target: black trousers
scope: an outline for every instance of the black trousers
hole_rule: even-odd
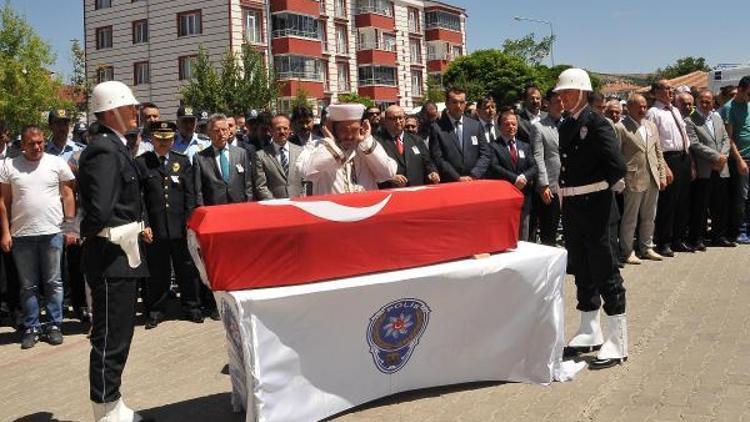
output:
[[[602,298],[604,311],[609,315],[617,315],[625,312],[626,304],[625,288],[610,243],[610,220],[613,209],[614,196],[610,189],[589,194],[565,197],[562,208],[563,228],[566,247],[577,290],[577,309],[584,312],[593,311],[602,307]]]
[[[121,396],[120,392],[121,378],[128,356],[133,335],[134,327],[137,282],[137,278],[116,278],[88,277],[92,295],[92,321],[91,348],[89,367],[90,389],[90,399],[97,403],[108,403],[118,400]]]
[[[86,302],[85,285],[85,279],[81,265],[81,245],[74,244],[65,248],[65,253],[64,255],[66,259],[67,275],[69,281],[70,293],[70,297],[72,304],[75,309],[80,309],[87,306]]]
[[[720,178],[718,172],[713,171],[710,178],[706,179],[698,179],[693,182],[694,186],[692,202],[690,225],[690,243],[696,243],[704,239],[706,235],[707,225],[707,218],[710,213],[711,220],[711,240],[714,241],[727,236],[728,209],[727,202],[729,183],[728,178]]]
[[[622,209],[619,204],[623,201],[623,194],[614,194],[610,208],[610,212],[608,228],[609,233],[608,236],[610,247],[613,259],[616,263],[619,261],[619,230],[621,219],[621,211]]]
[[[543,202],[540,195],[534,191],[532,201],[533,205],[532,209],[534,213],[531,219],[539,226],[539,235],[541,243],[545,245],[553,246],[557,244],[557,231],[560,219],[560,203],[558,194],[553,194],[552,202],[548,205]]]
[[[685,241],[685,235],[689,221],[689,199],[691,176],[690,156],[686,153],[680,152],[664,152],[664,158],[673,175],[673,182],[660,192],[657,204],[657,212],[655,222],[654,242],[658,245],[669,245]]]
[[[183,308],[186,310],[199,308],[199,285],[198,274],[189,252],[186,239],[154,239],[153,243],[146,246],[147,260],[151,277],[146,283],[144,302],[146,312],[165,312],[165,308],[169,295],[171,276],[171,271],[173,267],[180,292],[180,297]]]

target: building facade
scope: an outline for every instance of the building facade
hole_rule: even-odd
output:
[[[354,92],[371,98],[381,105],[397,104],[410,108],[421,103],[428,77],[439,77],[450,61],[466,53],[465,10],[442,2],[417,0],[84,0],[85,43],[87,75],[93,81],[119,80],[131,86],[139,101],[151,101],[162,107],[164,118],[172,118],[181,101],[179,89],[190,77],[200,46],[206,50],[212,62],[217,65],[228,50],[239,53],[243,44],[247,43],[262,52],[280,82],[279,110],[286,111],[292,99],[302,90],[321,105],[336,101],[338,94]]]

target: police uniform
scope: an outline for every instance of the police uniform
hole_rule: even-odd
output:
[[[574,275],[577,288],[578,309],[584,312],[598,310],[604,298],[604,311],[610,315],[622,314],[625,310],[625,292],[616,262],[610,246],[608,225],[614,199],[613,192],[608,188],[622,179],[625,173],[624,161],[617,148],[617,138],[611,126],[604,118],[586,106],[577,117],[572,116],[564,121],[559,130],[561,167],[559,184],[563,192],[563,224],[566,247],[569,253],[570,267]]]
[[[136,158],[136,162],[139,168],[146,212],[146,226],[153,231],[153,242],[146,246],[147,258],[151,277],[146,286],[145,304],[147,315],[146,328],[153,328],[164,318],[165,305],[169,295],[171,272],[169,268],[173,268],[180,290],[180,298],[187,318],[195,322],[203,322],[198,300],[199,279],[197,271],[190,256],[187,245],[186,230],[187,221],[194,207],[194,197],[192,167],[186,155],[173,151],[162,157],[152,150]],[[174,139],[176,126],[173,122],[162,122],[158,121],[151,124],[150,131],[152,139],[157,142],[163,139]]]
[[[142,221],[143,213],[137,165],[127,149],[124,136],[96,122],[91,131],[92,135],[91,142],[81,155],[79,165],[80,199],[84,214],[81,224],[81,235],[84,239],[82,254],[82,265],[91,289],[93,303],[90,366],[91,400],[97,403],[110,403],[119,401],[121,378],[133,335],[137,280],[149,276],[147,266],[138,247],[134,255],[128,256],[125,249],[114,241],[111,230]]]
[[[175,140],[173,145],[172,150],[185,154],[192,164],[193,157],[195,154],[210,146],[212,141],[204,135],[194,132],[190,139],[185,139],[178,131],[175,136]],[[193,119],[197,120],[200,116],[192,107],[180,107],[177,112],[177,116],[178,120],[187,119]]]

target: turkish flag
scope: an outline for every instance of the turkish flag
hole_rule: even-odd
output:
[[[504,251],[517,245],[523,195],[509,183],[502,181],[476,181],[409,188],[227,205],[197,208],[188,225],[197,244],[203,273],[213,291],[228,291],[307,283],[370,273],[422,266],[464,258],[477,254]]]

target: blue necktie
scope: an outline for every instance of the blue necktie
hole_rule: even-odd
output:
[[[229,173],[230,169],[228,156],[227,149],[225,148],[220,151],[220,163],[223,180],[228,183],[229,181]]]

